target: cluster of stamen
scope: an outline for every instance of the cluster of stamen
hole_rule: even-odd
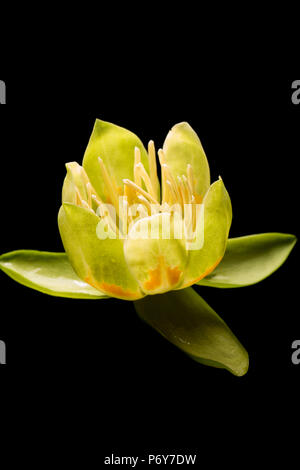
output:
[[[130,206],[133,204],[139,204],[139,216],[150,216],[154,213],[175,211],[179,209],[184,217],[184,212],[188,206],[191,210],[191,224],[194,228],[195,214],[195,208],[196,204],[201,202],[200,196],[196,194],[195,187],[195,179],[192,167],[188,163],[185,175],[174,177],[169,166],[166,161],[163,149],[158,150],[158,156],[161,168],[162,197],[159,196],[159,181],[157,173],[156,153],[154,143],[151,139],[148,145],[148,153],[149,175],[141,159],[141,152],[139,148],[135,146],[134,155],[133,181],[129,179],[123,179],[124,186],[119,188],[113,176],[109,173],[101,157],[98,157],[99,167],[106,190],[106,201],[101,199],[91,184],[84,170],[83,174],[86,190],[86,197],[84,200],[76,187],[76,204],[94,212],[101,217],[108,217],[112,229],[117,233],[119,232],[119,225],[108,208],[108,204],[112,206],[118,218],[121,222],[123,232],[127,232],[128,227],[127,218],[129,223],[135,219],[136,215],[130,212]],[[118,201],[121,196],[122,204]],[[126,224],[124,219],[126,215]]]

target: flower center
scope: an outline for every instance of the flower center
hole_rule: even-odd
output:
[[[129,223],[137,219],[137,214],[130,213],[131,205],[138,205],[139,218],[142,216],[148,217],[154,213],[164,212],[181,211],[183,217],[186,210],[189,210],[191,215],[191,224],[194,228],[196,205],[202,202],[201,197],[195,192],[195,177],[191,164],[187,165],[186,173],[180,176],[174,177],[170,168],[166,161],[165,155],[162,149],[158,149],[158,154],[161,170],[162,197],[160,197],[159,179],[157,173],[156,153],[154,143],[151,139],[148,145],[148,152],[149,174],[146,170],[141,160],[141,152],[139,148],[135,146],[134,155],[133,180],[127,179],[123,180],[123,187],[118,187],[113,175],[109,173],[101,157],[98,158],[99,166],[106,190],[105,201],[101,199],[91,184],[83,168],[83,179],[86,189],[84,198],[76,186],[76,204],[94,212],[101,217],[108,217],[111,227],[114,231],[118,232],[119,220],[112,216],[111,210],[107,210],[107,204],[112,205],[118,219],[123,220],[125,211],[129,210]],[[120,197],[123,201],[120,205]]]

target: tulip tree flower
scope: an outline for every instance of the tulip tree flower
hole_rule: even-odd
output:
[[[0,268],[17,282],[50,295],[73,298],[98,299],[113,297],[133,302],[138,315],[171,342],[195,360],[203,364],[226,369],[238,377],[244,375],[248,369],[248,354],[226,324],[191,286],[195,284],[219,288],[235,288],[255,284],[266,278],[283,264],[297,241],[294,235],[271,233],[228,239],[232,216],[231,200],[221,178],[211,184],[208,162],[199,138],[190,125],[184,122],[174,126],[167,136],[162,149],[158,151],[161,177],[159,182],[155,147],[153,141],[149,142],[147,151],[134,133],[107,122],[96,120],[81,166],[75,162],[66,163],[67,172],[62,191],[62,203],[58,216],[58,223],[65,253],[54,253],[22,250],[3,254],[0,258]]]

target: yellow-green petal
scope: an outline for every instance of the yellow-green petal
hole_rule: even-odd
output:
[[[192,167],[195,179],[194,183],[197,195],[203,198],[210,185],[210,172],[208,162],[203,148],[199,138],[195,132],[189,124],[183,121],[182,123],[176,124],[170,131],[167,136],[163,146],[166,162],[170,168],[174,177],[185,175],[187,174],[187,166],[189,163]]]
[[[75,271],[80,278],[89,284],[110,296],[126,300],[134,300],[142,297],[138,284],[130,272],[124,257],[123,246],[123,240],[118,238],[113,239],[109,238],[103,239],[99,239],[97,235],[97,229],[100,219],[90,210],[70,204],[66,203],[60,208],[58,219],[59,229],[65,250]]]
[[[203,201],[204,209],[204,221],[202,218],[199,223],[203,224],[203,245],[201,249],[193,250],[188,250],[189,257],[183,282],[180,288],[187,287],[198,282],[212,272],[221,261],[224,255],[225,251],[232,219],[232,210],[230,198],[222,180],[220,179],[211,185]]]
[[[123,187],[123,179],[128,179],[133,180],[134,154],[135,147],[139,148],[141,152],[141,160],[148,172],[149,168],[147,152],[139,138],[132,132],[116,125],[97,119],[84,156],[83,165],[93,186],[101,198],[107,199],[107,190],[106,185],[103,179],[99,164],[98,157],[102,159],[110,176],[116,184],[117,188],[120,192]]]
[[[76,188],[79,193],[81,199],[86,200],[87,196],[86,184],[88,183],[88,179],[83,168],[76,162],[70,162],[66,164],[67,174],[64,181],[62,192],[62,202],[67,202],[75,204],[77,199],[76,196]]]
[[[174,289],[181,283],[184,273],[187,257],[184,241],[179,239],[174,239],[173,218],[169,213],[161,213],[152,216],[143,218],[134,224],[129,233],[124,246],[125,257],[128,265],[135,278],[138,280],[140,288],[144,293],[149,295],[158,294]]]
[[[3,254],[0,258],[0,269],[17,282],[25,286],[49,295],[68,298],[97,299],[107,298],[107,295],[92,287],[77,276],[72,267],[65,253],[59,253],[43,252],[31,250],[19,250]]]
[[[247,352],[226,324],[208,304],[191,288],[170,292],[162,295],[147,297],[133,303],[140,317],[149,324],[165,338],[198,362],[218,368],[224,368],[236,376],[243,376],[248,370],[249,361]]]

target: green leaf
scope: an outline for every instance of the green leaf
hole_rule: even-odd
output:
[[[83,166],[93,186],[100,197],[106,200],[108,195],[105,181],[103,179],[99,164],[98,157],[102,159],[110,176],[115,182],[118,189],[123,188],[123,179],[128,179],[133,180],[134,155],[135,147],[139,148],[141,152],[141,160],[147,171],[149,167],[148,162],[148,155],[141,141],[135,134],[128,130],[108,122],[102,121],[97,119],[84,156],[83,162]]]
[[[246,374],[249,364],[248,355],[246,351],[225,323],[203,299],[191,288],[171,292],[161,295],[149,296],[134,302],[137,313],[144,321],[150,325],[169,341],[186,353],[193,359],[203,364],[226,369],[234,375],[239,376]]]
[[[275,271],[284,263],[296,243],[297,239],[294,235],[277,233],[268,233],[264,234],[253,235],[229,239],[224,257],[221,262],[212,273],[197,283],[199,285],[222,288],[228,288],[241,287],[256,284],[272,274]]]
[[[76,275],[65,253],[55,253],[26,250],[20,250],[3,254],[0,258],[0,268],[10,277],[21,284],[28,287],[53,296],[72,298],[93,299],[98,299],[107,298],[108,296],[84,282]]]
[[[208,162],[202,145],[196,133],[187,122],[182,122],[175,125],[169,132],[166,138],[163,146],[166,162],[170,168],[174,177],[186,175],[187,171],[187,165],[190,164],[193,170],[195,179],[195,187],[197,195],[203,198],[210,185],[210,174]]]
[[[74,204],[64,203],[59,212],[58,219],[59,228],[64,248],[75,271],[79,277],[89,284],[110,296],[126,300],[135,300],[143,297],[137,282],[134,278],[129,269],[124,256],[124,240],[119,238],[113,233],[116,238],[106,237],[106,230],[103,230],[104,238],[99,237],[100,230],[105,224],[95,213],[84,208],[73,205]]]

